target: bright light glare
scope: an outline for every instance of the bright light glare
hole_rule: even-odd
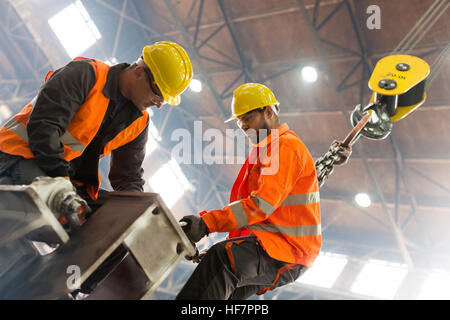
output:
[[[160,141],[162,140],[159,134],[158,130],[151,119],[149,119],[149,132],[150,134],[155,140]]]
[[[431,273],[425,282],[419,295],[418,294],[418,299],[423,300],[450,300],[450,293],[448,288],[450,287],[450,273],[438,270],[434,271],[436,272]]]
[[[331,288],[334,284],[336,280],[341,273],[348,261],[348,259],[341,255],[330,253],[323,253],[321,252],[315,261],[313,267],[305,272],[296,282],[318,286],[327,288]]]
[[[368,111],[371,111],[371,116],[369,120],[369,122],[374,123],[379,122],[380,119],[379,118],[376,113],[376,112],[370,110]]]
[[[355,196],[355,200],[358,205],[362,207],[369,207],[371,204],[371,200],[368,194],[364,193],[359,193]]]
[[[360,272],[352,286],[351,291],[359,294],[376,297],[383,299],[392,299],[406,275],[408,271],[405,265],[401,265],[398,263],[391,263],[386,261],[374,260],[369,260],[369,261]]]
[[[10,109],[7,105],[3,104],[1,104],[0,107],[0,122],[1,122],[11,117],[12,113]]]
[[[145,157],[147,157],[154,151],[158,148],[158,144],[156,140],[150,135],[149,134],[148,139],[146,145],[145,153]]]
[[[81,1],[77,0],[75,3],[70,5],[48,20],[48,22],[68,54],[72,59],[76,57],[94,44],[97,40],[101,38],[101,34],[84,7]]]
[[[318,77],[318,75],[316,69],[312,67],[304,67],[301,72],[303,78],[306,82],[310,82],[311,83],[316,81]]]
[[[202,85],[201,81],[200,81],[196,79],[192,79],[190,82],[189,86],[192,91],[195,92],[201,92],[202,90]]]
[[[153,176],[149,181],[149,185],[153,191],[159,193],[168,207],[171,208],[183,195],[186,190],[194,191],[195,189],[188,181],[175,159],[172,159],[161,167]]]
[[[147,157],[154,151],[158,148],[158,141],[162,140],[159,134],[158,130],[150,118],[149,120],[149,133],[145,151],[146,153],[146,157]]]
[[[110,66],[112,66],[118,63],[117,59],[113,57],[111,58],[106,60],[106,61],[104,62]]]

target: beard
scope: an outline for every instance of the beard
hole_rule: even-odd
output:
[[[249,130],[244,131],[244,133],[247,137],[252,145],[254,145],[258,143],[258,134],[256,130],[252,129],[247,129]]]
[[[258,130],[250,129],[249,129],[245,131],[244,132],[247,137],[253,145],[257,144],[265,139],[269,134],[269,126],[266,120],[265,121],[264,119],[262,124]]]

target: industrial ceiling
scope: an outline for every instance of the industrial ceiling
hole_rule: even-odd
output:
[[[263,83],[272,89],[281,104],[281,121],[286,122],[308,147],[314,159],[324,154],[334,139],[343,139],[351,129],[350,113],[357,104],[367,105],[372,93],[368,86],[368,80],[378,60],[390,54],[435,1],[431,0],[179,0],[127,0],[123,1],[83,0],[83,4],[103,36],[81,55],[104,60],[114,58],[119,62],[132,63],[140,56],[143,46],[159,40],[172,40],[182,45],[191,57],[194,67],[194,77],[203,83],[203,90],[198,93],[188,90],[182,95],[182,105],[153,111],[152,120],[160,134],[159,148],[145,162],[145,176],[148,180],[161,165],[169,160],[175,144],[172,133],[182,127],[192,133],[193,144],[207,146],[209,142],[195,135],[195,127],[200,123],[203,131],[217,129],[224,133],[237,127],[232,123],[223,123],[229,116],[233,90],[246,81]],[[414,298],[413,292],[425,275],[433,269],[450,270],[450,169],[450,101],[449,60],[447,56],[427,95],[426,102],[409,116],[396,123],[388,138],[376,141],[360,138],[354,145],[352,157],[347,165],[337,167],[321,189],[323,251],[347,256],[350,262],[332,288],[322,288],[304,284],[296,284],[265,295],[265,299],[363,299],[368,297],[350,292],[350,286],[366,260],[375,259],[405,264],[410,273],[396,294],[395,298]],[[8,106],[12,113],[18,112],[36,93],[48,71],[63,66],[70,58],[46,22],[73,1],[0,1],[0,104]],[[191,213],[220,208],[227,204],[232,184],[243,161],[236,158],[233,164],[224,164],[228,155],[218,153],[215,163],[180,163],[182,170],[196,191],[187,191],[172,209],[177,218]],[[431,67],[450,41],[450,11],[444,0],[445,6],[435,13],[436,21],[409,53],[425,60]],[[195,266],[186,261],[180,264],[155,294],[155,299],[172,299]],[[318,81],[314,83],[303,82],[299,72],[305,66],[314,66],[318,72]],[[369,28],[368,23],[371,13],[366,9],[374,5],[380,8],[380,28]],[[354,196],[361,191],[369,194],[373,202],[369,208],[361,208],[355,203]],[[211,236],[201,243],[205,248],[225,235]],[[108,168],[106,159],[101,170],[105,187]],[[202,156],[202,147],[192,149],[192,158]]]

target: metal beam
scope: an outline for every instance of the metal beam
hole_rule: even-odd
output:
[[[288,110],[280,113],[280,117],[286,117],[305,116],[309,116],[332,115],[342,115],[342,111],[332,110],[322,109],[324,110],[313,110],[315,111],[307,110],[301,110],[292,112]],[[413,112],[421,112],[442,111],[450,111],[450,105],[424,105]],[[345,119],[347,119],[352,110],[346,110],[344,115]]]
[[[42,78],[37,74],[35,66],[32,65],[29,59],[22,49],[18,45],[16,41],[13,40],[11,36],[6,27],[2,21],[0,21],[0,27],[2,32],[6,37],[8,41],[9,45],[27,68],[29,73],[33,76],[34,79],[38,82],[42,81]]]
[[[331,41],[327,39],[325,39],[321,37],[320,40],[321,41],[329,45],[344,51],[349,53],[355,56],[360,57],[361,55],[361,53],[355,51],[348,48],[342,46]]]
[[[116,32],[113,48],[110,59],[111,58],[116,58],[116,53],[120,37],[122,29],[123,22],[128,0],[125,0],[122,5],[122,12],[121,10],[119,22]]]
[[[314,28],[316,25],[318,13],[320,5],[320,1],[322,0],[315,0],[313,15],[313,17],[312,24]]]
[[[256,14],[244,15],[231,18],[230,21],[235,24],[251,21],[263,19],[267,19],[271,17],[274,17],[287,14],[297,13],[301,10],[297,7],[288,7],[277,10],[273,8],[265,12],[261,12]],[[224,24],[221,19],[220,21],[209,22],[204,24],[200,24],[199,29],[202,30],[208,29],[217,28]],[[341,0],[323,0],[319,3],[319,7],[325,7],[334,5],[343,1]],[[181,33],[177,30],[173,30],[162,33],[165,36],[171,36],[178,35]],[[307,10],[311,10],[315,8],[314,4],[306,5]],[[194,26],[190,27],[186,27],[188,32],[196,30]]]
[[[161,35],[159,32],[148,26],[148,24],[145,24],[140,21],[125,14],[120,10],[115,8],[115,7],[102,0],[94,0],[98,3],[104,7],[114,12],[128,21],[137,25],[143,29],[146,30],[151,33],[151,34],[160,36]]]
[[[198,49],[194,47],[189,36],[186,31],[185,27],[181,24],[179,18],[170,2],[166,2],[169,6],[168,8],[172,17],[176,22],[179,32],[183,34],[183,37],[189,48],[187,48],[192,54],[191,58],[195,59],[197,61],[200,68],[200,72],[195,72],[197,76],[201,77],[205,80],[207,85],[211,90],[216,101],[225,117],[226,113],[224,109],[223,103],[219,95],[213,86],[211,81],[208,76],[202,63],[198,51]],[[139,20],[134,19],[127,16],[123,15],[126,19],[140,26],[151,35],[155,35],[163,38],[168,36],[157,31],[143,24],[140,20],[143,17],[140,17],[139,12],[136,8],[134,2],[132,2],[133,6],[136,10],[138,14]],[[174,108],[178,111],[187,115],[191,116],[195,119],[198,119],[198,115],[189,110],[185,108]],[[101,0],[95,0],[100,4],[113,11],[119,14],[121,13],[118,10]],[[208,121],[205,122],[212,127],[216,127]]]
[[[336,202],[348,204],[357,210],[361,213],[380,225],[384,227],[389,228],[389,227],[386,223],[375,216],[374,217],[371,213],[355,204],[353,200],[349,196],[348,198],[342,197],[332,197],[325,195],[326,196],[321,196],[321,202],[331,202],[336,203]],[[344,214],[346,214],[346,212],[341,212],[338,216],[334,217],[332,221],[328,221],[327,225],[323,226],[322,231],[324,232],[332,223],[338,219]]]
[[[172,4],[169,0],[163,0],[172,17],[177,27],[180,31],[187,46],[193,57],[197,62],[198,67],[202,76],[205,80],[205,81],[222,113],[222,119],[226,119],[227,112],[224,106],[219,94],[213,85],[212,81],[207,74],[206,70],[201,59],[200,55],[198,51],[191,41],[190,37],[187,32],[185,27],[182,24],[180,18]]]
[[[325,194],[321,192],[321,201],[324,202],[326,201],[338,203],[337,202],[345,203],[352,206],[360,212],[367,216],[373,220],[379,220],[376,222],[386,225],[383,221],[378,218],[374,216],[366,210],[359,208],[353,203],[354,199],[352,198],[355,196],[350,194],[345,196],[329,194],[332,192]],[[431,205],[418,203],[417,208],[425,211],[430,210],[444,212],[450,212],[450,206],[439,206],[435,204]],[[386,207],[393,209],[395,208],[395,200],[389,201],[385,199]],[[410,202],[402,202],[398,205],[405,208],[410,207]],[[382,206],[382,202],[379,200],[372,200],[372,204]]]
[[[46,9],[37,2],[32,2],[24,0],[19,0],[15,1],[8,1],[10,5],[14,8],[17,14],[30,33],[34,42],[38,45],[48,60],[52,68],[58,68],[64,65],[65,58],[61,53],[56,46],[50,45],[47,44],[51,30],[46,20],[41,19],[39,18],[45,16],[42,12]],[[39,77],[39,81],[42,81],[41,77]]]
[[[335,7],[329,15],[323,19],[323,21],[316,27],[313,28],[316,29],[318,31],[325,26],[328,21],[336,14],[345,3],[345,0],[344,0],[335,6]]]
[[[263,71],[278,70],[283,68],[292,67],[296,65],[303,64],[308,64],[320,62],[322,60],[318,57],[314,56],[312,57],[308,57],[290,60],[291,61],[279,61],[279,60],[271,62],[259,63],[252,66],[253,70]],[[325,56],[328,62],[339,63],[356,62],[361,59],[361,55],[351,54],[344,55],[335,55]],[[446,47],[447,43],[438,43],[440,44],[425,45],[421,47],[417,47],[414,51],[414,55],[419,55],[427,52],[430,50],[441,50]],[[238,67],[237,67],[226,70],[217,71],[208,73],[209,76],[219,76],[242,70]],[[391,51],[383,50],[375,50],[370,53],[370,58],[374,58],[383,57],[389,54]]]
[[[244,56],[238,40],[233,29],[233,24],[226,11],[226,9],[224,5],[223,0],[217,0],[219,6],[221,11],[224,18],[225,23],[230,34],[234,45],[237,52],[238,53],[243,73],[245,77],[245,82],[252,82],[252,78],[249,73],[245,57]]]
[[[429,182],[436,186],[442,190],[450,194],[450,189],[426,175],[414,168],[408,167],[409,171],[410,171],[423,178]],[[407,161],[408,159],[403,158],[404,161]],[[450,161],[449,164],[450,166]]]
[[[193,46],[196,46],[198,36],[199,28],[200,23],[202,15],[204,3],[204,0],[200,0],[200,3],[197,17],[197,21],[194,35],[193,42]]]
[[[339,84],[337,87],[338,92],[339,91],[342,91],[342,89],[345,84],[350,77],[354,74],[356,70],[362,62],[362,60],[359,60],[343,79]]]
[[[371,75],[372,74],[373,66],[371,66],[368,56],[367,46],[363,38],[362,39],[361,31],[359,25],[356,20],[356,18],[354,12],[354,5],[353,0],[350,4],[349,0],[344,0],[347,8],[347,10],[350,16],[352,24],[358,43],[361,53],[362,58],[364,62],[364,66],[366,69],[369,75]]]
[[[220,95],[222,99],[224,99],[228,97],[230,95],[226,95],[226,94],[237,82],[238,81],[242,78],[243,74],[242,71],[222,92]],[[233,94],[231,91],[231,95]]]
[[[225,27],[225,24],[222,24],[215,30],[205,39],[202,41],[200,45],[195,48],[198,50],[200,50],[202,47]]]

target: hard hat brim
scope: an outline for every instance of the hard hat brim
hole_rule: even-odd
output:
[[[226,123],[227,123],[233,120],[237,119],[237,117],[235,116],[233,116],[228,119],[223,122]]]
[[[250,112],[254,110],[268,106],[269,107],[275,106],[277,107],[281,104],[277,101],[275,101],[277,102],[270,105],[262,106],[257,106],[254,108],[247,111],[246,113]],[[234,115],[228,119],[223,122],[226,123],[236,119],[241,115],[246,114],[244,113],[238,115]]]
[[[173,106],[177,106],[181,103],[181,99],[180,95],[179,95],[175,97],[171,97],[167,95],[163,92],[162,92],[164,100],[170,105]]]

